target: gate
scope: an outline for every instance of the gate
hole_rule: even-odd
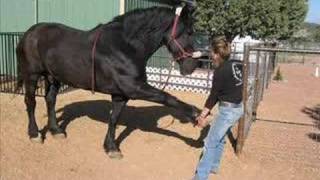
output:
[[[264,90],[267,89],[273,72],[279,59],[277,59],[276,53],[285,53],[314,54],[320,54],[320,50],[309,50],[295,49],[275,48],[274,49],[272,45],[260,44],[259,45],[249,46],[245,46],[243,65],[244,69],[244,87],[243,94],[244,110],[244,114],[242,118],[239,122],[238,127],[237,147],[236,148],[237,154],[240,154],[244,145],[245,140],[247,137],[250,130],[251,125],[256,119],[256,113],[260,102],[263,98]]]

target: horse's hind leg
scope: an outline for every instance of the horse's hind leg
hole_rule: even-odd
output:
[[[31,141],[34,142],[42,143],[44,141],[43,140],[39,131],[35,118],[35,106],[36,108],[35,92],[37,87],[37,83],[40,76],[36,74],[34,74],[27,76],[27,78],[25,80],[25,86],[26,90],[25,99],[25,103],[27,107],[28,119],[29,119],[28,128],[28,134],[30,138]]]
[[[59,82],[49,75],[49,76],[46,77],[46,92],[45,99],[47,107],[48,117],[48,128],[52,135],[56,138],[65,138],[65,132],[59,127],[57,122],[55,109],[56,101],[56,97],[59,91],[60,86],[60,82]]]
[[[122,157],[122,155],[115,141],[115,133],[116,125],[122,111],[126,104],[128,100],[127,98],[122,96],[112,95],[112,111],[111,116],[109,122],[108,132],[106,138],[105,137],[104,147],[106,151],[110,158],[117,159],[121,159]]]

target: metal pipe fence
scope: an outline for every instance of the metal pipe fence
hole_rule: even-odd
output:
[[[15,91],[17,83],[17,64],[16,49],[17,45],[23,34],[23,33],[16,32],[8,33],[1,33],[0,31],[0,92],[7,93],[25,94],[25,90],[23,87],[20,91],[16,92]],[[36,91],[36,95],[39,96],[45,96],[45,84],[44,79],[42,76],[38,82],[38,87]],[[66,85],[62,85],[59,91],[61,93],[65,92],[71,89],[70,87]]]
[[[272,75],[279,61],[277,59],[277,53],[291,53],[312,55],[313,54],[320,54],[320,50],[295,49],[275,48],[265,44],[259,44],[252,46],[245,46],[243,63],[244,81],[243,99],[244,105],[244,115],[240,120],[238,126],[238,133],[236,150],[237,154],[241,154],[244,144],[250,130],[251,125],[256,119],[256,115],[259,104],[263,98],[264,90],[267,89],[272,78]],[[251,56],[253,52],[256,53],[255,56]]]

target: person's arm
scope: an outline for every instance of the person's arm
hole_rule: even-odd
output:
[[[216,73],[215,71],[214,76],[212,82],[212,86],[210,92],[210,94],[207,99],[204,106],[203,111],[203,115],[207,115],[205,117],[208,115],[211,110],[215,105],[218,101],[218,94],[221,88],[223,82],[222,81],[221,73]]]
[[[210,113],[211,110],[218,101],[218,93],[220,88],[222,84],[221,78],[219,74],[215,73],[213,78],[211,92],[210,90],[210,94],[208,97],[206,101],[203,109],[201,113],[197,118],[198,126],[203,127],[207,126],[208,125],[208,121],[206,118]]]
[[[213,84],[211,89],[210,94],[207,99],[204,106],[204,109],[209,109],[209,111],[212,109],[217,102],[218,100],[218,95],[217,82],[213,81]]]
[[[205,118],[209,115],[211,110],[214,106],[216,103],[218,99],[217,97],[217,93],[215,93],[215,92],[211,90],[210,94],[205,103],[204,108],[203,108],[201,113],[200,116],[201,118]]]

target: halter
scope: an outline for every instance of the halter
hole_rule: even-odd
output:
[[[169,39],[168,44],[170,44],[172,40],[174,43],[178,48],[180,52],[180,56],[176,57],[173,58],[177,61],[178,61],[184,58],[191,57],[193,56],[193,53],[187,52],[182,46],[176,39],[177,24],[178,24],[181,12],[183,8],[184,7],[178,7],[175,14],[176,14],[173,26],[170,37],[170,41]]]
[[[168,42],[168,44],[170,44],[172,40],[176,46],[177,46],[180,51],[180,53],[181,55],[177,57],[174,57],[174,60],[177,61],[178,61],[184,58],[191,57],[195,59],[195,58],[199,58],[204,55],[203,54],[203,53],[199,51],[189,52],[186,51],[176,39],[176,34],[177,26],[180,16],[181,12],[183,8],[184,7],[178,7],[175,14],[176,14],[173,26],[170,37],[170,39]],[[163,88],[162,86],[161,90],[164,90],[166,87],[169,81],[169,79],[171,76],[171,71],[173,70],[174,64],[173,62],[169,71],[169,72],[168,76],[165,82]]]
[[[170,44],[172,40],[174,43],[178,48],[180,52],[180,56],[176,57],[173,58],[177,61],[178,61],[184,58],[190,57],[195,58],[199,58],[203,55],[202,52],[199,51],[191,52],[186,51],[182,46],[176,39],[176,36],[177,26],[180,16],[181,12],[183,8],[184,7],[178,7],[175,14],[176,14],[173,26],[170,37],[170,41],[169,39],[168,44]]]

